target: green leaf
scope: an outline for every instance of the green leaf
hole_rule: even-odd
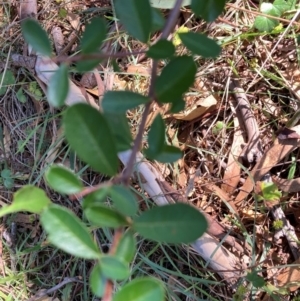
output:
[[[49,84],[47,93],[48,101],[53,107],[57,108],[63,105],[64,105],[66,99],[68,94],[69,88],[68,68],[66,64],[62,64],[56,72],[51,76]]]
[[[101,18],[97,17],[94,17],[91,21],[91,22],[87,24],[85,30],[81,39],[81,49],[83,54],[88,54],[99,51],[101,45],[106,37],[107,30],[106,29],[106,25],[105,21]]]
[[[205,58],[213,58],[217,57],[220,53],[221,51],[221,47],[213,40],[207,37],[206,35],[192,32],[187,32],[185,33],[179,33],[179,36],[183,44],[191,51],[195,54],[200,55]]]
[[[84,209],[85,209],[95,204],[102,203],[106,201],[110,191],[110,187],[103,187],[91,193],[87,196],[85,198],[82,204],[83,208]]]
[[[45,178],[50,187],[60,193],[69,195],[77,193],[81,191],[83,187],[82,183],[78,177],[71,171],[65,167],[56,165],[52,165],[46,172],[45,174]]]
[[[147,97],[140,94],[129,91],[109,91],[104,94],[104,96],[102,102],[102,107],[104,112],[115,113],[122,113],[134,108],[140,105],[145,104],[151,100]]]
[[[173,56],[175,52],[175,47],[171,41],[165,40],[161,39],[163,40],[160,40],[150,47],[146,54],[147,54],[148,57],[155,59],[163,59],[168,58]]]
[[[156,160],[162,163],[172,163],[182,158],[182,152],[178,148],[171,145],[164,145],[162,150],[157,155],[150,159]]]
[[[114,0],[114,4],[117,17],[118,17],[123,25],[130,35],[144,43],[148,41],[151,32],[152,26],[152,12],[149,0]]]
[[[290,3],[284,0],[276,0],[273,2],[273,6],[280,11],[280,15],[289,10],[293,9],[293,3]]]
[[[152,124],[148,134],[148,150],[147,148],[145,152],[148,158],[153,158],[156,156],[161,152],[164,147],[165,143],[165,124],[160,114],[158,114],[155,118]]]
[[[162,14],[159,10],[152,7],[152,24],[151,31],[153,32],[161,30],[164,26],[165,24],[165,20]]]
[[[104,116],[109,125],[115,140],[117,149],[117,152],[120,152],[125,151],[131,149],[132,145],[132,137],[130,129],[127,118],[125,113],[108,113],[106,111]]]
[[[117,209],[119,211],[123,214],[129,216],[135,215],[138,209],[137,200],[134,194],[127,187],[119,185],[114,185],[113,187],[112,185],[110,192],[110,196],[114,204],[114,205]]]
[[[263,16],[257,16],[254,23],[254,27],[260,31],[264,31],[269,32],[273,30],[279,23],[279,21],[274,19],[271,19],[267,17]],[[272,3],[269,3],[263,2],[260,8],[261,12],[267,15],[270,15],[279,17],[281,14],[280,10],[275,7]]]
[[[68,108],[66,112],[63,120],[66,137],[70,145],[77,153],[80,158],[91,166],[94,170],[112,176],[117,173],[118,165],[118,160],[116,148],[109,125],[101,113],[87,104],[78,103]]]
[[[126,262],[130,263],[133,258],[134,258],[136,251],[136,245],[137,243],[133,233],[130,231],[126,231],[126,233],[122,235],[122,236],[118,244],[116,249],[115,256],[122,259]]]
[[[164,103],[171,102],[178,100],[184,92],[186,92],[191,85],[193,84],[197,70],[195,63],[192,57],[188,56],[180,56],[182,57],[177,57],[171,60],[168,64],[162,71],[161,75],[157,79],[155,85],[155,90],[158,100]]]
[[[91,236],[87,228],[75,214],[69,210],[63,207],[56,205],[54,205],[42,212],[40,219],[43,227],[48,235],[48,239],[53,245],[70,254],[81,258],[90,259],[97,259],[100,257],[100,253]]]
[[[42,28],[38,22],[32,19],[24,19],[26,20],[22,21],[21,26],[22,34],[26,42],[32,46],[35,51],[43,55],[47,56],[51,56],[52,50],[51,44],[47,34],[45,30]]]
[[[7,169],[3,169],[1,172],[1,177],[4,178],[11,178],[12,175],[11,170]]]
[[[93,224],[100,227],[106,227],[117,228],[128,225],[128,221],[127,221],[125,216],[118,212],[113,209],[107,207],[107,206],[99,204],[91,204],[91,205],[87,207],[84,211],[85,214],[89,221]]]
[[[92,291],[94,295],[95,295],[98,297],[102,297],[104,293],[107,280],[103,275],[101,269],[101,267],[99,263],[97,263],[93,268],[91,274],[90,273],[89,283]]]
[[[165,289],[163,283],[157,279],[148,277],[143,277],[145,278],[135,279],[131,281],[122,287],[119,291],[115,293],[113,297],[113,301],[122,301],[126,300],[135,301],[161,301],[165,300]]]
[[[7,71],[0,74],[0,96],[4,95],[6,93],[8,86],[16,84],[15,83],[15,77],[12,71],[8,70]],[[2,86],[1,84],[2,82]]]
[[[223,11],[225,6],[226,0],[205,0],[207,1],[192,0],[191,7],[193,11],[196,15],[201,16],[205,21],[209,22],[213,22]]]
[[[176,0],[150,0],[151,6],[162,9],[170,9],[174,7]],[[191,4],[191,0],[183,0],[182,6],[186,6]]]
[[[6,188],[8,189],[12,189],[14,186],[14,179],[12,178],[5,178],[3,183]]]
[[[13,201],[11,205],[2,207],[0,210],[0,217],[14,212],[27,211],[33,213],[40,213],[44,209],[51,204],[50,200],[42,189],[29,185],[24,186],[13,195]]]
[[[83,73],[93,70],[95,68],[100,64],[101,60],[102,59],[88,59],[90,60],[85,59],[85,60],[78,61],[76,64],[76,68],[78,72]]]
[[[262,182],[261,184],[261,188],[263,199],[269,201],[275,201],[279,200],[282,196],[282,194],[278,189],[278,188],[274,183],[270,182]]]
[[[16,95],[18,100],[22,103],[26,103],[27,101],[26,95],[24,93],[22,88],[20,87],[17,92]]]
[[[155,207],[145,212],[140,216],[134,219],[133,228],[145,238],[160,242],[173,243],[189,243],[193,242],[205,232],[208,224],[204,216],[196,209],[186,204],[178,203],[177,204],[167,205],[159,207]]]
[[[100,260],[100,264],[101,270],[104,276],[105,277],[109,279],[116,280],[123,280],[129,277],[130,273],[130,270],[128,264],[123,260],[117,257],[110,255],[104,255]]]
[[[258,275],[257,272],[258,271],[254,271],[250,273],[247,273],[246,279],[251,282],[253,286],[259,288],[264,286],[265,284],[264,278]]]
[[[186,102],[185,104],[185,101],[181,98],[180,98],[177,100],[172,102],[172,106],[170,110],[171,113],[177,113],[184,110]]]

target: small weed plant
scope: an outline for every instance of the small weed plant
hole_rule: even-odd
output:
[[[28,185],[16,192],[11,205],[1,208],[0,216],[20,211],[26,211],[40,215],[40,221],[48,236],[48,241],[56,247],[76,257],[96,261],[90,276],[89,284],[93,293],[104,300],[122,301],[127,300],[159,301],[165,299],[165,287],[159,279],[148,277],[131,279],[130,263],[136,254],[136,234],[146,239],[172,244],[192,243],[206,231],[207,223],[203,215],[193,207],[181,203],[155,207],[138,214],[138,205],[136,197],[129,188],[129,180],[132,174],[137,154],[141,147],[147,117],[152,103],[163,104],[170,104],[170,111],[174,113],[183,109],[185,104],[183,97],[194,81],[197,69],[194,57],[214,58],[220,54],[221,48],[216,42],[203,34],[184,31],[176,33],[189,54],[177,55],[174,44],[166,38],[173,32],[183,0],[173,1],[173,7],[166,20],[151,4],[149,0],[114,0],[114,8],[116,16],[129,35],[143,43],[147,46],[146,56],[152,59],[152,70],[150,86],[147,96],[129,91],[107,91],[103,98],[100,111],[85,103],[77,103],[64,110],[63,117],[63,127],[66,140],[81,160],[88,164],[93,170],[112,178],[98,186],[86,188],[73,171],[59,165],[51,165],[45,173],[45,179],[49,186],[59,193],[82,200],[83,218],[77,217],[71,210],[53,203],[42,189]],[[104,58],[109,58],[110,54],[98,52],[107,35],[107,22],[102,18],[94,17],[86,26],[80,41],[80,54],[63,61],[51,79],[48,89],[48,101],[54,108],[63,108],[69,89],[69,80],[68,75],[71,64],[80,73],[92,71]],[[148,147],[142,151],[146,158],[164,163],[173,163],[183,155],[179,149],[165,142],[165,124],[162,116],[158,115],[153,122],[148,133]],[[21,23],[23,37],[31,45],[38,55],[53,58],[51,43],[45,31],[35,20],[27,19]],[[207,1],[191,0],[191,7],[194,13],[211,23],[224,10],[225,0],[213,0]],[[114,237],[108,252],[104,254],[92,238],[91,231],[97,228],[114,228]],[[141,105],[145,106],[136,138],[132,138],[126,118],[126,111]],[[122,173],[118,173],[119,167],[118,153],[131,150],[128,164]],[[151,34],[158,30],[162,30],[161,37],[153,45],[149,42]],[[167,62],[158,75],[157,69],[159,60]],[[113,294],[115,282],[121,283],[119,290]],[[11,179],[11,174],[0,174],[4,180]],[[106,204],[107,196],[112,200],[111,204]]]

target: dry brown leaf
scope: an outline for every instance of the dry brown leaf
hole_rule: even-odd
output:
[[[57,26],[56,26],[52,28],[51,32],[53,39],[55,47],[56,53],[59,54],[63,48],[64,42],[64,36],[63,36],[61,28]]]
[[[214,110],[217,103],[217,101],[213,95],[211,95],[203,99],[198,101],[189,108],[186,108],[184,112],[176,114],[173,114],[173,117],[179,120],[181,120],[190,121],[200,117],[209,111]]]
[[[145,66],[141,64],[136,64],[138,65],[128,65],[127,68],[127,73],[139,75],[150,76],[151,72],[151,68],[147,66]]]
[[[238,161],[238,160],[242,152],[242,145],[245,144],[245,140],[240,126],[239,124],[239,120],[236,116],[234,119],[234,128],[235,128],[233,141],[231,149],[229,154],[228,159],[227,165],[224,173],[223,180],[222,189],[229,194],[232,194],[233,192],[236,188],[239,182],[240,178],[241,165]]]
[[[298,100],[300,99],[300,84],[299,86],[300,78],[300,72],[299,67],[297,62],[289,62],[287,66],[286,65],[286,70],[282,71],[282,69],[280,72],[284,79],[289,89],[297,96]]]
[[[278,285],[280,287],[286,287],[292,292],[296,290],[300,287],[300,267],[299,269],[300,262],[300,258],[293,263],[293,266],[290,266],[282,270],[277,277]]]
[[[255,182],[259,181],[265,174],[269,172],[272,167],[273,167],[283,159],[290,153],[295,149],[300,146],[300,139],[290,139],[282,140],[276,139],[273,144],[273,145],[262,157],[253,168],[244,184],[241,188],[239,193],[236,198],[235,201],[236,206],[239,207],[241,203],[249,194],[253,190]],[[291,129],[300,134],[300,125],[298,125]]]
[[[35,0],[27,0],[25,1],[20,1],[20,5],[18,9],[18,12],[20,20],[22,20],[25,18],[29,17],[33,17],[37,15],[37,1]]]
[[[284,179],[283,179],[279,177],[272,177],[272,179],[279,189],[285,192],[293,193],[294,192],[299,192],[300,190],[300,178],[290,179],[292,180]]]
[[[80,16],[71,12],[68,12],[66,18],[69,22],[73,28],[73,29],[77,30],[79,29],[80,21]]]

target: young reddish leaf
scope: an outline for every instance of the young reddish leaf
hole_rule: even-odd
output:
[[[174,57],[163,70],[161,74],[157,79],[155,83],[155,90],[158,100],[164,103],[172,102],[177,100],[181,98],[182,94],[187,91],[189,87],[193,84],[197,70],[195,63],[192,57],[188,56]]]
[[[193,11],[196,15],[201,16],[204,20],[208,22],[212,22],[221,14],[224,9],[226,1],[227,0],[208,0],[202,1],[196,0],[192,0],[191,7]]]
[[[104,94],[104,96],[102,102],[102,107],[104,112],[113,113],[123,113],[140,105],[145,104],[151,100],[149,98],[138,93],[136,93],[129,91],[109,91]]]
[[[79,157],[97,171],[111,176],[117,174],[118,162],[117,151],[110,127],[102,114],[90,105],[78,103],[68,108],[64,116],[63,120],[66,137],[70,145],[77,153]]]
[[[161,301],[165,300],[165,289],[163,283],[157,279],[148,277],[138,279],[134,279],[124,286],[119,291],[115,293],[113,297],[113,301],[122,301],[126,300],[135,301]]]
[[[221,47],[213,40],[202,34],[190,32],[185,32],[187,33],[179,33],[179,36],[184,45],[191,51],[195,54],[200,55],[205,58],[213,58],[217,57],[220,53],[221,51]]]
[[[64,251],[70,254],[81,258],[90,259],[97,259],[100,257],[100,253],[91,236],[87,228],[75,214],[69,210],[63,207],[57,205],[53,205],[47,209],[42,212],[40,219],[43,227],[48,235],[48,240],[54,245]]]
[[[47,56],[51,56],[52,50],[51,44],[46,32],[40,25],[37,21],[28,18],[28,19],[23,20],[21,24],[22,34],[26,42],[32,46],[35,51],[43,55]]]
[[[114,4],[117,17],[118,17],[123,25],[130,35],[144,43],[148,41],[151,32],[152,26],[152,12],[149,0],[114,0]]]
[[[87,54],[99,51],[99,49],[101,45],[106,37],[107,30],[106,29],[106,24],[103,18],[95,17],[91,20],[91,22],[87,24],[85,30],[81,39],[81,47],[82,53]]]
[[[66,64],[62,64],[59,68],[51,77],[48,88],[47,95],[48,101],[52,106],[57,108],[63,105],[64,105],[66,99],[68,94],[69,88],[68,68]]]
[[[45,178],[50,187],[52,188],[58,192],[64,194],[68,194],[68,195],[77,193],[81,191],[83,187],[82,183],[78,177],[70,170],[65,167],[57,165],[53,165],[46,171],[45,176]]]
[[[205,232],[207,228],[207,222],[203,214],[193,207],[182,203],[175,204],[156,207],[144,212],[138,217],[134,219],[133,228],[145,238],[160,242],[171,243],[189,243],[193,242]]]

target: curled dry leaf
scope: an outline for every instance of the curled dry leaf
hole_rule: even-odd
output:
[[[300,177],[293,179],[289,180],[287,179],[283,179],[279,177],[275,177],[275,175],[272,179],[279,189],[285,192],[291,193],[298,192],[300,191]]]

